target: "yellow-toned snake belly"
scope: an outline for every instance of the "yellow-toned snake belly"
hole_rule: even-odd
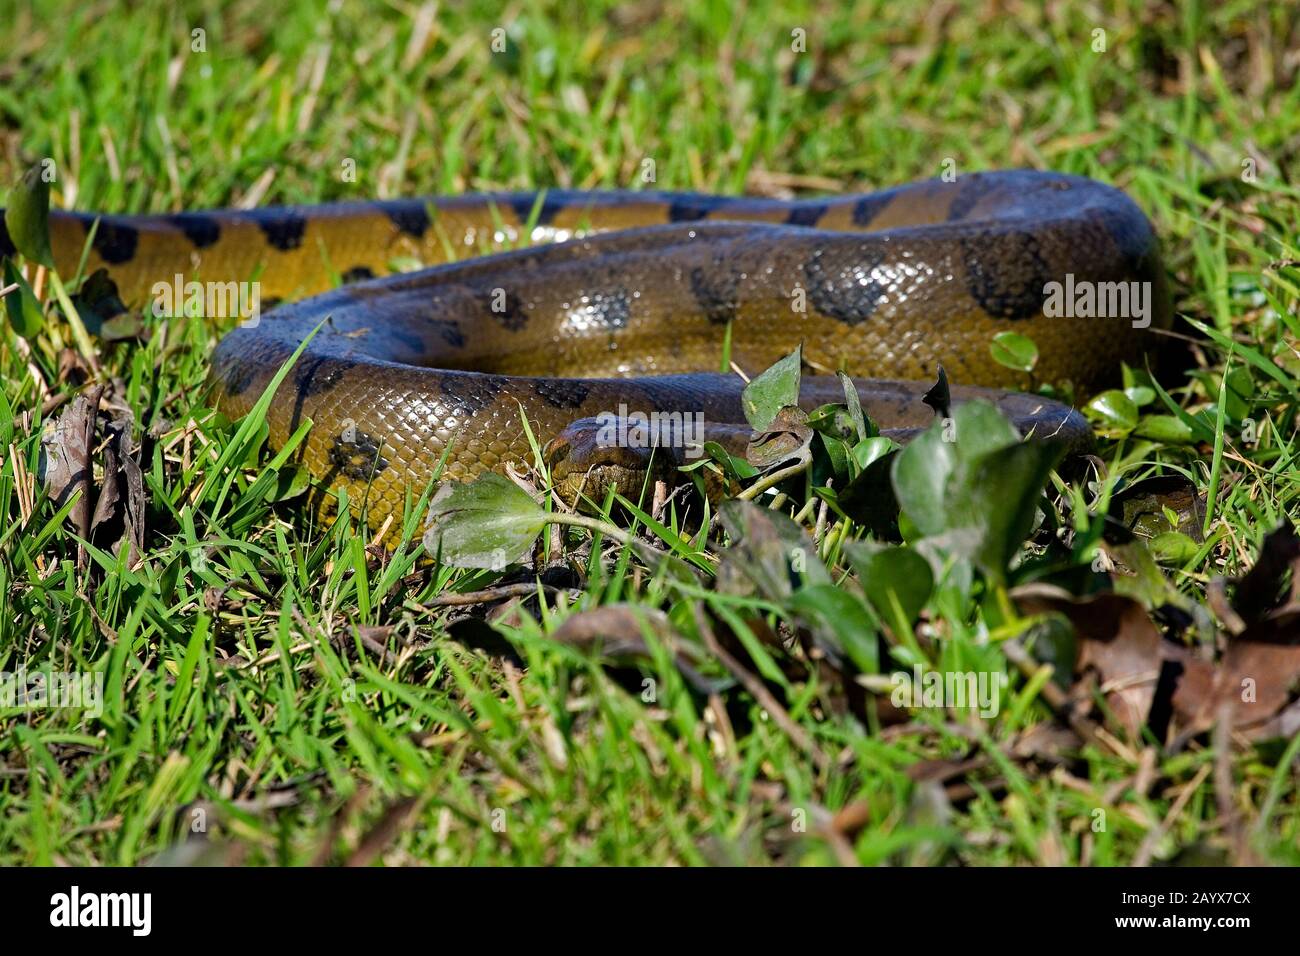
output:
[[[597,448],[565,449],[562,437],[570,423],[608,413],[683,412],[722,426],[741,424],[741,375],[718,373],[724,353],[737,369],[753,376],[801,343],[807,368],[801,400],[810,406],[842,397],[835,369],[855,376],[865,410],[884,430],[902,434],[925,425],[933,413],[918,400],[943,364],[959,401],[980,395],[998,404],[1024,431],[1076,439],[1087,430],[1076,411],[1014,390],[1031,380],[995,362],[989,346],[999,331],[1022,332],[1039,348],[1035,378],[1093,389],[1149,349],[1151,329],[1168,326],[1170,307],[1153,229],[1140,209],[1120,191],[1081,177],[1008,170],[923,182],[865,195],[792,201],[672,193],[552,191],[140,216],[52,213],[51,230],[58,269],[73,274],[91,237],[86,270],[106,269],[127,304],[142,305],[177,276],[211,283],[256,282],[263,317],[230,330],[213,354],[210,378],[219,408],[235,417],[247,411],[311,330],[321,327],[280,386],[268,413],[271,444],[279,447],[309,418],[313,424],[297,455],[316,480],[377,520],[400,519],[408,494],[419,497],[445,452],[445,475],[460,479],[533,459],[522,417],[540,443],[558,447],[556,470],[570,477],[593,466]],[[1145,311],[1090,319],[1051,306],[1052,283],[1071,288],[1130,282]],[[412,261],[432,267],[396,273]]]

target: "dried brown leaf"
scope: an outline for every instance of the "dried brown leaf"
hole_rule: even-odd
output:
[[[604,657],[614,660],[651,660],[653,655],[645,634],[647,630],[668,649],[679,672],[696,690],[705,693],[717,692],[721,686],[699,674],[691,664],[700,657],[682,637],[662,611],[652,608],[627,604],[612,604],[580,612],[569,617],[552,633],[551,638],[565,644],[591,650],[599,649]]]
[[[96,409],[89,398],[79,394],[61,412],[42,438],[42,449],[39,476],[56,507],[62,507],[79,490],[83,497],[73,507],[70,518],[75,528],[83,532],[89,527],[90,505],[86,494],[90,480],[91,450]]]
[[[1073,625],[1078,645],[1078,655],[1075,667],[1076,675],[1095,671],[1108,705],[1130,736],[1136,738],[1150,712],[1162,663],[1160,634],[1141,604],[1129,597],[1113,593],[1106,593],[1077,599],[1060,588],[1034,584],[1014,589],[1012,596],[1024,614],[1060,613]]]

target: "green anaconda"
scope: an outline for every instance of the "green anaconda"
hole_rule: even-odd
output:
[[[1037,378],[1095,388],[1151,347],[1150,329],[1168,325],[1170,307],[1153,229],[1141,210],[1120,191],[1084,178],[1031,171],[1006,171],[917,183],[871,194],[791,201],[678,193],[555,191],[134,216],[54,212],[51,232],[57,267],[71,276],[91,236],[87,270],[106,269],[127,304],[142,304],[176,276],[216,283],[258,281],[261,303],[284,303],[225,335],[211,361],[218,407],[235,417],[247,411],[308,333],[321,327],[276,393],[268,414],[271,445],[280,446],[307,417],[314,423],[299,455],[315,479],[379,521],[400,513],[410,488],[418,497],[446,450],[446,475],[461,479],[533,459],[520,413],[568,476],[619,463],[619,449],[569,445],[562,438],[571,423],[607,414],[682,412],[721,426],[741,424],[741,375],[718,373],[725,347],[735,368],[753,376],[801,343],[807,368],[801,400],[811,406],[842,397],[835,369],[854,375],[865,411],[888,433],[905,434],[933,418],[919,399],[941,363],[954,383],[957,402],[978,395],[994,401],[1025,432],[1076,439],[1087,429],[1077,412],[1042,398],[1003,389],[1026,386],[1028,377],[997,364],[989,350],[994,335],[1007,329],[1029,336],[1038,346]],[[1049,306],[1051,283],[1077,288],[1120,282],[1147,290],[1144,316],[1081,317]],[[415,261],[432,267],[394,273],[393,264]],[[0,226],[0,253],[10,244]]]

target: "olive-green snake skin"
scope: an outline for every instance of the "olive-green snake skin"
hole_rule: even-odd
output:
[[[324,489],[340,491],[374,520],[400,519],[408,493],[421,494],[448,445],[445,474],[460,479],[533,459],[521,415],[550,452],[555,479],[635,473],[637,458],[587,440],[570,425],[608,413],[680,412],[701,415],[708,426],[740,433],[742,375],[718,373],[726,345],[733,368],[752,377],[802,343],[807,374],[800,400],[810,407],[842,397],[836,369],[855,375],[865,411],[887,432],[905,434],[933,417],[918,399],[943,364],[960,402],[978,394],[997,403],[1024,432],[1076,440],[1088,430],[1077,412],[1044,399],[1000,389],[1027,385],[1030,378],[994,362],[989,345],[999,331],[1022,332],[1038,345],[1037,379],[1093,389],[1150,348],[1150,332],[1130,315],[1094,318],[1049,314],[1049,284],[1139,283],[1148,292],[1145,319],[1153,329],[1168,326],[1170,307],[1153,229],[1125,194],[1085,178],[1011,170],[923,182],[865,195],[791,201],[667,193],[558,191],[139,216],[51,215],[56,264],[65,275],[74,273],[91,234],[87,270],[106,269],[127,304],[143,304],[177,273],[211,282],[260,281],[261,306],[286,303],[226,335],[213,356],[210,375],[221,410],[244,414],[310,331],[321,327],[279,388],[268,414],[271,444],[280,447],[307,417],[314,422],[299,457]],[[413,259],[433,268],[383,276]],[[10,243],[0,227],[0,253]]]

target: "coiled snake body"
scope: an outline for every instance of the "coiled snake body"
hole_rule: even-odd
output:
[[[86,269],[106,268],[127,304],[146,304],[156,283],[170,283],[177,273],[207,281],[259,281],[262,301],[286,300],[258,322],[235,328],[220,342],[210,368],[220,409],[244,414],[308,333],[322,326],[279,388],[268,414],[271,444],[281,445],[307,417],[314,423],[299,455],[316,479],[377,519],[401,518],[408,491],[417,498],[450,443],[444,474],[458,479],[533,459],[520,411],[540,443],[562,446],[554,460],[571,477],[619,451],[564,446],[565,429],[576,420],[628,411],[702,413],[707,423],[740,423],[740,375],[718,373],[726,341],[733,365],[753,376],[801,343],[807,368],[801,399],[810,406],[842,399],[835,369],[855,375],[865,411],[885,430],[903,433],[927,424],[933,413],[918,401],[941,362],[955,384],[954,399],[987,396],[1025,431],[1076,438],[1087,430],[1078,414],[1051,401],[998,388],[1025,386],[1030,379],[993,361],[989,343],[1002,330],[1022,332],[1038,345],[1037,379],[1094,388],[1148,348],[1148,334],[1125,317],[1069,318],[1044,315],[1048,283],[1150,283],[1153,328],[1168,325],[1169,305],[1153,232],[1144,214],[1121,192],[1088,179],[1013,170],[923,182],[868,195],[789,201],[646,192],[545,192],[122,217],[54,212],[51,230],[57,266],[72,275],[96,220]],[[395,263],[440,264],[422,271],[391,274]],[[499,252],[526,240],[551,244]]]

